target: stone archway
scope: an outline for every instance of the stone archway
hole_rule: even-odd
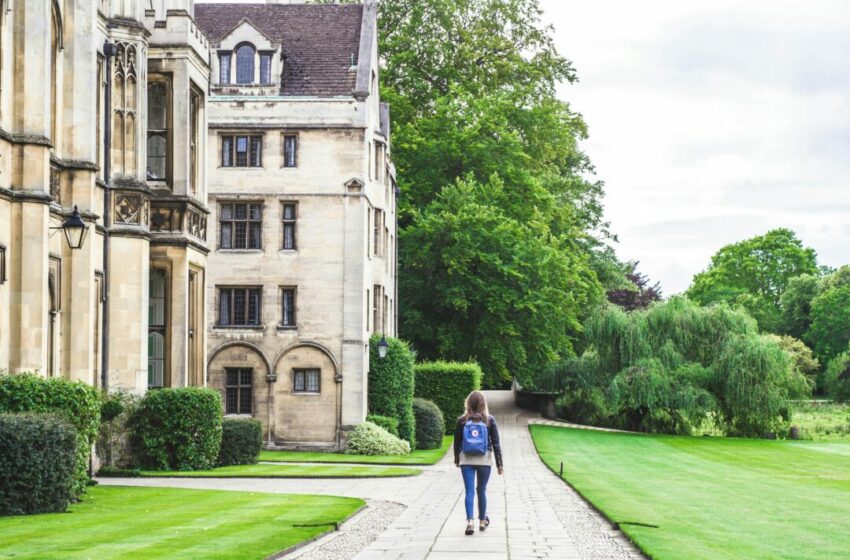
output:
[[[263,424],[264,435],[269,433],[270,390],[269,374],[272,370],[268,358],[260,348],[250,343],[237,341],[223,344],[215,349],[208,358],[207,377],[207,386],[218,391],[221,395],[226,417],[253,417]],[[246,410],[246,405],[250,401],[250,410]],[[251,383],[245,383],[249,378]],[[250,397],[245,397],[246,391]]]

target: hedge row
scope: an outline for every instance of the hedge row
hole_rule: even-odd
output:
[[[445,424],[443,414],[434,402],[416,397],[413,401],[413,408],[416,425],[416,438],[418,449],[437,449],[441,447],[443,436],[445,432]]]
[[[442,412],[445,420],[445,429],[447,434],[453,432],[456,419],[464,413],[464,402],[469,393],[474,390],[480,390],[483,373],[478,363],[466,363],[439,361],[415,364],[415,396],[421,398],[433,401]]]
[[[262,446],[262,426],[259,421],[246,419],[224,419],[222,425],[222,437],[218,460],[218,464],[222,466],[234,465],[253,464],[257,463]]]
[[[399,437],[409,442],[411,447],[415,449],[415,422],[412,407],[412,401],[414,397],[414,358],[406,342],[393,338],[388,338],[388,351],[384,358],[379,357],[377,346],[380,339],[380,335],[373,335],[370,341],[370,369],[368,377],[368,406],[370,414],[393,417],[399,421],[398,430]]]
[[[0,414],[0,515],[21,515],[43,513],[64,512],[74,496],[78,436],[76,429],[69,423],[64,415],[23,413],[19,414]]]
[[[18,413],[22,412],[53,413],[61,415],[75,428],[77,440],[76,451],[76,465],[73,489],[74,498],[84,492],[89,481],[88,467],[91,448],[98,434],[100,419],[100,395],[98,389],[81,382],[73,382],[60,378],[45,378],[34,374],[27,373],[12,375],[0,375],[0,413]]]

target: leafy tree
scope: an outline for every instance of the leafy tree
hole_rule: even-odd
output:
[[[780,301],[791,279],[802,274],[816,274],[818,270],[815,250],[805,247],[791,230],[782,228],[769,231],[763,235],[723,247],[713,257],[707,270],[696,275],[687,292],[688,297],[704,305],[719,302],[741,305],[751,313],[764,331],[777,332],[781,329]]]
[[[838,402],[845,402],[850,401],[850,349],[834,357],[829,363],[824,376],[826,388],[829,395]]]
[[[631,311],[648,307],[651,303],[661,300],[661,292],[660,283],[650,284],[649,278],[636,270],[638,262],[632,262],[627,264],[627,271],[625,274],[625,278],[628,284],[626,288],[607,290],[606,294],[609,302],[617,305],[627,311]]]
[[[501,179],[495,176],[484,185],[470,178],[444,189],[434,202],[414,213],[411,226],[401,232],[399,247],[406,266],[406,279],[401,285],[402,336],[411,342],[424,359],[441,357],[462,361],[472,357],[480,363],[485,373],[485,386],[498,386],[514,375],[524,383],[536,369],[544,367],[570,348],[581,327],[578,317],[589,302],[600,299],[601,290],[584,254],[573,249],[571,236],[555,235],[541,213],[526,214],[506,195]]]
[[[813,274],[803,274],[789,280],[787,287],[780,299],[780,304],[782,319],[782,331],[786,334],[798,339],[802,339],[809,328],[811,323],[811,303],[818,293],[819,289],[819,277]]]
[[[846,349],[850,338],[850,286],[846,285],[825,289],[811,302],[811,311],[812,323],[805,336],[806,340],[811,344],[817,356],[823,363],[827,363],[834,357]]]

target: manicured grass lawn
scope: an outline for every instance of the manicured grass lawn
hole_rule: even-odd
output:
[[[221,467],[205,471],[141,471],[139,476],[146,477],[234,478],[366,478],[412,476],[420,474],[422,470],[409,468],[376,466],[372,467],[340,465],[291,465],[269,464],[256,464],[252,465],[241,465]]]
[[[850,517],[850,443],[801,442],[662,436],[609,433],[544,426],[529,427],[542,459],[556,472],[564,461],[564,479],[612,520],[655,560],[732,559],[803,559],[808,560],[850,558],[850,537],[847,530]],[[629,523],[658,526],[653,528]]]
[[[10,517],[0,517],[0,558],[31,559],[170,559],[261,559],[325,532],[353,513],[365,503],[361,500],[349,498],[156,488],[105,487],[97,486],[89,489],[82,502],[71,506],[68,513]]]
[[[372,456],[337,453],[278,451],[261,451],[259,461],[275,462],[355,463],[395,465],[432,465],[439,461],[451,446],[453,440],[452,436],[445,436],[441,448],[432,450],[416,450],[405,456]]]

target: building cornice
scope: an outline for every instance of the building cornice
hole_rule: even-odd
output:
[[[260,123],[233,123],[217,122],[208,124],[208,129],[213,130],[275,130],[298,129],[312,129],[317,130],[328,129],[349,129],[364,130],[368,127],[359,123],[358,125],[343,123],[276,123],[267,121]]]

